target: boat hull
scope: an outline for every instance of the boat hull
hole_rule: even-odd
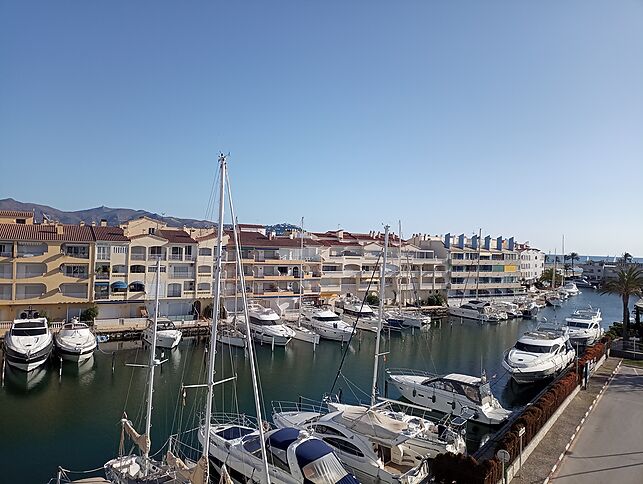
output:
[[[170,334],[165,334],[161,331],[157,331],[156,344],[157,348],[171,349],[175,348],[180,343],[182,336],[181,332],[177,330],[173,330]],[[146,343],[151,345],[152,339],[151,332],[147,330],[143,332],[143,339]]]
[[[44,364],[48,360],[53,348],[53,341],[50,341],[47,346],[33,354],[29,354],[21,353],[5,345],[4,350],[7,363],[11,366],[22,371],[28,372],[33,370]]]

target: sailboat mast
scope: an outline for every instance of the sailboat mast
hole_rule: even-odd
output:
[[[155,306],[153,320],[153,326],[152,339],[150,351],[149,372],[147,395],[146,420],[145,434],[151,442],[150,430],[151,432],[152,400],[154,380],[154,373],[156,361],[156,345],[157,327],[159,307],[160,271],[161,256],[158,257],[156,267]],[[149,456],[149,450],[150,446],[147,446],[147,450],[143,453],[146,460]]]
[[[556,274],[557,264],[557,259],[556,250],[555,248],[554,255],[554,264],[552,274],[552,289],[556,288],[555,283]]]
[[[475,298],[477,301],[478,297],[479,289],[480,267],[481,244],[481,227],[479,230],[477,245],[478,250],[477,253],[477,262],[476,281]]]
[[[401,220],[398,220],[398,224],[399,232],[398,234],[399,238],[399,242],[398,265],[398,306],[401,314],[402,308],[402,296],[403,292],[402,287],[402,235]]]
[[[565,259],[565,237],[563,233],[562,238],[562,244],[563,264],[563,269],[561,283],[562,287],[565,283],[566,270],[564,261]]]
[[[371,391],[371,406],[375,405],[377,396],[377,382],[379,357],[381,334],[384,314],[385,280],[387,257],[389,234],[389,226],[385,225],[385,233],[383,257],[380,273],[379,298],[379,305],[378,326],[376,338],[375,354],[374,359],[373,379]]]
[[[205,433],[203,442],[203,455],[209,462],[210,431],[213,395],[215,383],[214,378],[216,347],[218,319],[220,313],[221,291],[221,280],[223,260],[223,230],[225,195],[225,186],[227,162],[225,155],[220,154],[219,159],[220,178],[219,195],[219,205],[217,233],[216,266],[215,264],[215,282],[213,294],[213,303],[211,331],[208,359],[207,394],[206,398],[205,419]]]
[[[240,242],[237,230],[236,221],[229,180],[226,174],[225,179],[228,186],[228,193],[230,209],[233,222],[233,230],[235,242],[235,255],[241,284],[242,300],[246,330],[248,351],[250,363],[251,375],[260,442],[262,459],[265,479],[263,484],[269,484],[271,483],[265,443],[265,435],[262,416],[255,359],[254,346],[250,324],[247,301],[245,279],[241,264],[241,257]]]
[[[300,234],[301,238],[300,249],[300,259],[299,284],[299,303],[298,326],[301,326],[302,309],[303,287],[303,269],[304,247],[304,216],[301,219],[301,227]]]

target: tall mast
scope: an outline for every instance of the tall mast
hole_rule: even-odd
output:
[[[303,269],[304,247],[304,216],[301,219],[301,227],[300,234],[301,238],[300,249],[300,260],[299,283],[300,284],[299,291],[299,307],[298,322],[298,326],[301,326],[302,307],[303,289]]]
[[[379,300],[379,306],[378,325],[375,350],[373,376],[373,380],[371,392],[371,406],[375,405],[377,396],[377,382],[379,357],[381,333],[383,322],[384,311],[385,281],[389,233],[389,226],[385,226],[385,234],[383,257],[380,273]]]
[[[565,237],[563,233],[562,238],[562,244],[563,264],[563,269],[561,282],[561,286],[563,286],[565,282],[566,270],[564,261],[565,259]]]
[[[214,377],[217,333],[218,318],[220,311],[221,276],[223,261],[223,229],[224,213],[226,169],[227,167],[226,156],[221,153],[218,160],[220,172],[219,203],[217,242],[215,273],[215,282],[213,294],[213,306],[211,330],[209,351],[208,356],[208,368],[207,391],[205,414],[205,432],[203,448],[203,454],[209,463],[210,430],[212,410],[213,393],[215,384]],[[210,473],[208,469],[206,476]]]
[[[151,428],[152,402],[154,379],[154,373],[156,361],[156,341],[159,304],[160,274],[160,269],[161,257],[159,256],[156,267],[156,280],[155,307],[153,321],[153,327],[151,347],[150,351],[149,372],[147,395],[146,420],[145,434],[151,442],[150,434]],[[149,455],[149,448],[152,446],[147,446],[147,449],[144,453],[145,461],[147,462]],[[148,467],[146,463],[146,470],[147,474]]]
[[[260,441],[261,451],[265,477],[264,484],[270,484],[271,482],[265,444],[265,435],[262,416],[255,360],[254,346],[250,324],[246,292],[245,279],[242,268],[240,242],[236,225],[236,220],[229,180],[227,174],[223,178],[228,186],[228,195],[231,214],[233,222],[233,230],[235,242],[235,255],[241,284],[242,300],[246,329],[247,341],[250,364],[254,398]]]
[[[477,256],[477,261],[476,282],[475,295],[476,301],[478,298],[479,289],[480,267],[481,244],[481,227],[479,230],[477,245],[478,247]]]
[[[402,287],[402,235],[401,220],[398,220],[399,236],[399,242],[398,265],[398,305],[401,314],[402,308],[402,296],[403,292]]]
[[[557,261],[556,248],[554,251],[554,263],[552,275],[552,289],[556,288],[555,287],[556,270],[557,266]]]

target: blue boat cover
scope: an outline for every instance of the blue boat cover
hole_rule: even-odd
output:
[[[299,466],[302,468],[308,464],[332,452],[331,447],[320,439],[311,439],[302,443],[296,448],[295,453]]]
[[[297,440],[299,434],[299,430],[294,428],[284,428],[275,432],[268,437],[268,446],[283,450],[287,450],[290,444]]]

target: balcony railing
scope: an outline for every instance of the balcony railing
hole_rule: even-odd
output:
[[[146,260],[146,255],[144,254],[131,254],[131,260],[144,261]]]
[[[181,291],[169,291],[167,295],[167,297],[181,297]]]
[[[0,257],[12,257],[13,255],[12,251],[0,251]]]
[[[178,261],[182,261],[183,259],[183,255],[181,254],[169,254],[169,260]]]

